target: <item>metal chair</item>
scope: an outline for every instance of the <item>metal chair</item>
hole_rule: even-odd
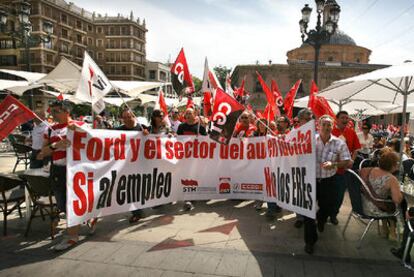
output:
[[[405,160],[402,162],[403,170],[404,177],[407,176],[412,179],[414,178],[414,175],[412,173],[412,169],[414,165],[414,159],[410,158],[406,160]]]
[[[371,226],[374,221],[390,219],[395,219],[399,212],[397,208],[394,213],[381,216],[376,216],[366,215],[363,210],[362,199],[362,195],[363,193],[361,188],[364,186],[367,187],[366,183],[362,179],[358,174],[351,170],[347,170],[350,174],[350,180],[348,184],[348,190],[351,202],[352,209],[349,215],[342,233],[345,238],[345,232],[352,216],[353,217],[358,220],[362,223],[366,225],[366,227],[359,241],[357,248],[361,248],[363,239],[369,230]],[[393,200],[376,199],[371,195],[369,200],[374,199],[377,201],[381,201],[390,203]],[[363,220],[369,220],[368,223]],[[398,232],[396,236],[399,236]],[[366,190],[369,191],[369,189]]]
[[[44,176],[24,175],[24,174],[20,176],[26,180],[26,187],[30,195],[33,205],[30,218],[26,227],[25,236],[27,237],[30,229],[33,218],[38,217],[36,214],[38,210],[43,220],[45,220],[45,215],[48,215],[50,219],[50,228],[51,238],[54,239],[55,229],[55,220],[58,219],[58,212],[55,199],[54,198],[51,184],[49,178]]]
[[[2,196],[0,200],[0,210],[3,214],[3,235],[6,236],[7,234],[7,218],[14,210],[18,209],[19,215],[21,219],[22,217],[21,209],[21,205],[25,200],[25,194],[23,186],[24,186],[24,181],[20,179],[17,175],[14,174],[0,173],[0,192]],[[10,208],[10,204],[12,204]]]
[[[30,164],[30,157],[32,150],[33,149],[29,146],[23,144],[17,143],[13,143],[12,145],[15,153],[16,158],[16,162],[13,169],[13,171],[14,173],[16,169],[18,164],[22,161],[24,163],[25,167],[25,169],[27,169],[29,164]]]
[[[411,246],[412,242],[410,241],[414,240],[414,229],[413,222],[409,220],[408,219],[407,223],[409,230],[409,232],[406,244],[404,250],[403,256],[402,259],[402,263],[407,267],[411,267],[406,262],[407,255],[410,255],[409,251],[411,250]]]
[[[366,159],[362,160],[359,164],[359,170],[363,169],[361,168],[372,167],[372,160],[370,159]]]

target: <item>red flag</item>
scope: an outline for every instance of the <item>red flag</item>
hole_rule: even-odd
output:
[[[36,115],[29,109],[15,98],[9,95],[0,103],[0,141],[4,139],[8,135],[18,126],[36,117]]]
[[[284,104],[283,102],[283,98],[282,94],[281,94],[277,84],[275,80],[272,79],[271,84],[271,90],[273,94],[277,107],[282,108]]]
[[[172,84],[174,89],[178,95],[181,95],[186,93],[190,93],[194,92],[194,85],[192,79],[192,77],[189,71],[183,48],[182,48],[174,64],[172,65],[171,70],[172,75],[171,76],[172,80]]]
[[[331,116],[331,117],[335,118],[335,114],[331,108],[328,102],[325,98],[321,96],[317,96],[318,88],[315,82],[312,80],[309,99],[308,106],[311,109],[315,116],[317,118],[322,117],[321,116],[326,114]]]
[[[212,109],[212,93],[209,91],[205,91],[204,94],[203,102],[204,112],[204,116],[206,116],[207,117],[211,115]]]
[[[244,95],[245,80],[245,76],[243,79],[240,87],[235,89],[234,91],[234,95],[236,98],[239,97],[243,97]]]
[[[63,101],[64,99],[63,94],[61,93],[57,96],[57,100]]]
[[[294,102],[295,96],[296,98],[297,90],[298,90],[302,80],[298,80],[295,84],[290,90],[287,94],[284,103],[284,110],[287,117],[288,115],[288,118],[292,119]]]
[[[194,104],[195,105],[192,99],[193,98],[189,96],[188,98],[187,96],[187,100],[186,109],[190,108],[194,108]]]
[[[163,111],[164,115],[164,119],[167,123],[169,122],[168,117],[168,108],[163,95],[163,91],[161,89],[159,92],[159,97],[158,102],[160,110]]]
[[[265,117],[266,120],[271,121],[275,120],[275,115],[270,105],[268,104],[267,104],[263,113]]]
[[[259,119],[266,119],[266,118],[260,111],[256,111],[256,117]]]
[[[218,88],[216,91],[216,93],[214,101],[212,121],[212,127],[210,135],[210,138],[220,143],[227,144],[229,143],[234,131],[237,122],[239,117],[244,110],[244,106],[238,102],[231,96],[226,93],[222,90]]]
[[[257,76],[260,83],[266,96],[268,105],[271,105],[268,107],[272,110],[271,114],[269,113],[267,114],[268,116],[273,115],[273,119],[275,114],[280,115],[280,112],[277,106],[276,107],[276,102],[274,96],[272,92],[266,84],[261,75],[256,71]]]

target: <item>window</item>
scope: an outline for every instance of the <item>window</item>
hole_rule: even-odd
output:
[[[356,60],[357,63],[360,63],[360,59],[358,57]]]
[[[79,34],[77,34],[77,41],[78,43],[82,43],[82,36]]]
[[[88,24],[87,29],[90,33],[92,31],[92,27],[93,26],[89,25]]]
[[[102,60],[103,58],[103,53],[102,52],[98,52],[97,54],[98,58],[98,60]]]
[[[77,19],[76,24],[77,29],[82,29],[82,22],[78,20]]]
[[[122,43],[122,48],[126,49],[127,47],[128,49],[128,41],[127,40],[123,40]]]
[[[53,64],[53,55],[49,54],[46,55],[46,60],[47,64]]]
[[[259,81],[256,81],[255,91],[256,90],[258,92],[262,92],[263,90],[261,85]]]
[[[0,64],[4,66],[16,66],[17,64],[17,60],[15,55],[0,55]]]
[[[15,48],[15,46],[12,40],[0,40],[0,49],[8,49]]]
[[[154,70],[150,70],[149,73],[149,79],[154,80],[156,79],[156,71]]]
[[[103,47],[103,40],[99,39],[98,41],[97,39],[97,46],[99,47]]]
[[[167,77],[167,76],[166,72],[162,71],[160,71],[160,80],[162,81],[166,81]]]
[[[127,74],[127,71],[126,66],[122,66],[121,71],[122,69],[122,74],[125,75]]]
[[[331,62],[333,61],[333,57],[331,55],[329,58],[328,56],[328,61]]]
[[[102,27],[98,27],[97,30],[98,33],[102,33]]]
[[[88,38],[87,40],[88,46],[92,46],[93,42],[92,38]]]
[[[68,37],[68,31],[66,29],[62,29],[62,37],[67,39]]]
[[[65,24],[67,24],[67,16],[65,14],[61,14],[61,22]]]
[[[115,72],[115,66],[111,66],[110,69],[110,71],[113,75]]]
[[[61,52],[69,54],[67,53],[69,53],[69,49],[68,44],[64,43],[62,43],[61,46]]]

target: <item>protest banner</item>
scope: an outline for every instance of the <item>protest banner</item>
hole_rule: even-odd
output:
[[[285,140],[270,136],[250,138],[232,139],[228,145],[218,143],[204,136],[184,136],[174,137],[150,135],[146,136],[134,131],[93,130],[68,132],[68,139],[72,141],[67,153],[68,162],[67,179],[67,204],[68,226],[76,225],[94,217],[100,217],[182,200],[235,199],[251,199],[275,202],[284,208],[315,219],[316,202],[314,121],[311,122],[291,132]]]

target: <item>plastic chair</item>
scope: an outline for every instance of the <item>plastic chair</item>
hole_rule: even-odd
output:
[[[38,217],[36,214],[38,210],[43,220],[45,220],[45,214],[49,216],[50,220],[50,228],[51,238],[54,239],[55,229],[54,223],[57,218],[58,220],[58,213],[56,203],[53,196],[52,186],[48,177],[41,176],[25,175],[20,176],[27,181],[26,186],[31,198],[33,205],[30,219],[29,219],[25,233],[26,238],[28,235],[33,218]]]
[[[359,241],[357,248],[361,248],[363,239],[369,230],[373,222],[376,221],[390,219],[394,219],[399,213],[398,208],[394,213],[381,216],[376,216],[366,215],[363,210],[362,199],[362,195],[363,193],[361,188],[364,186],[367,187],[366,183],[362,179],[358,174],[351,170],[347,170],[350,174],[350,180],[348,184],[348,188],[349,196],[351,201],[352,209],[349,215],[342,233],[345,238],[345,232],[347,228],[350,221],[351,217],[353,217],[361,222],[366,225],[366,227]],[[375,199],[376,201],[391,202],[393,200],[376,199],[371,195],[367,200]],[[364,220],[368,220],[368,223],[364,221]],[[396,236],[399,236],[398,232]],[[369,191],[369,189],[366,190]]]
[[[0,192],[2,196],[0,200],[0,210],[3,214],[3,220],[4,218],[3,227],[3,235],[6,236],[7,234],[7,216],[12,213],[16,209],[18,209],[19,215],[21,219],[22,217],[21,209],[21,205],[25,200],[24,188],[16,188],[20,186],[24,186],[24,181],[19,178],[14,174],[0,173]],[[8,204],[12,204],[11,208]]]
[[[18,164],[22,161],[24,164],[26,170],[30,162],[30,157],[32,149],[31,147],[23,144],[17,143],[13,143],[12,145],[17,159],[13,169],[13,171],[14,173],[16,169]]]
[[[413,222],[409,220],[408,219],[407,223],[409,230],[410,233],[409,233],[406,244],[404,248],[404,254],[403,252],[402,263],[407,267],[411,267],[406,262],[407,255],[410,255],[409,251],[411,247],[410,248],[411,242],[414,238],[414,229]]]

